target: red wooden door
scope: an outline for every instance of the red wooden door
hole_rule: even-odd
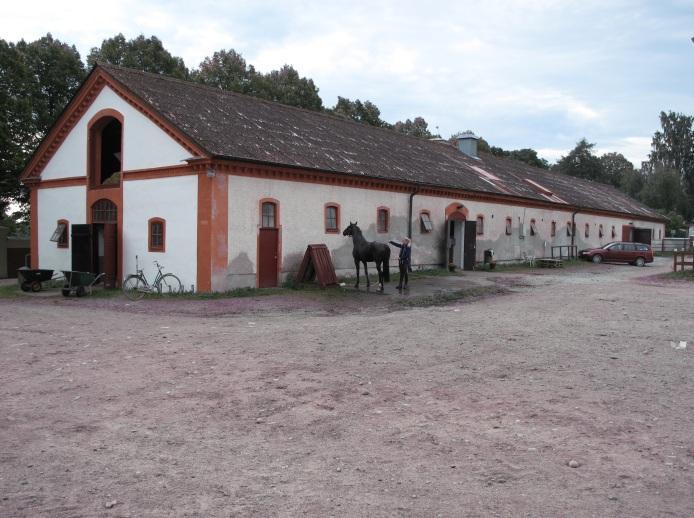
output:
[[[278,242],[279,230],[276,228],[261,228],[259,231],[258,248],[258,288],[274,287],[277,286],[278,266]]]
[[[103,261],[104,286],[108,288],[115,288],[117,281],[117,240],[116,223],[105,223],[103,226],[103,240],[104,238]]]
[[[633,241],[633,231],[634,227],[631,225],[623,225],[622,228],[622,241],[629,242]]]

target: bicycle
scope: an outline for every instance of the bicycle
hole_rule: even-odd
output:
[[[126,297],[133,301],[142,299],[147,293],[168,294],[178,294],[183,292],[183,286],[179,278],[171,273],[162,274],[163,267],[157,260],[153,261],[158,270],[154,282],[150,285],[145,276],[142,269],[139,268],[138,261],[138,257],[136,254],[136,274],[129,275],[125,280],[123,284],[122,290]]]

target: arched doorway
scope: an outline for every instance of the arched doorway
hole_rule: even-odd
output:
[[[468,220],[469,211],[462,203],[452,203],[447,206],[445,211],[446,217],[446,260],[448,265],[453,265],[457,268],[468,270],[473,270],[476,258],[476,222]]]

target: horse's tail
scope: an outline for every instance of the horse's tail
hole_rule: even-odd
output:
[[[391,250],[389,246],[386,246],[386,250],[383,267],[383,274],[384,282],[390,282],[390,279],[389,266]]]

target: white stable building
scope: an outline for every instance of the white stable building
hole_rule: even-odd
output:
[[[357,221],[368,240],[386,241],[412,235],[414,268],[452,263],[467,269],[483,259],[483,249],[494,249],[496,260],[517,260],[524,256],[549,257],[552,247],[565,245],[583,248],[618,240],[649,242],[663,237],[665,220],[655,212],[610,186],[560,175],[518,162],[476,152],[476,138],[465,134],[456,145],[411,137],[319,112],[305,110],[158,75],[118,67],[96,65],[22,172],[22,180],[31,192],[31,258],[33,267],[101,272],[115,285],[135,269],[136,254],[150,277],[155,259],[198,291],[219,291],[242,286],[272,287],[297,270],[308,243],[327,243],[339,275],[353,272],[352,242],[341,234],[350,221]]]

